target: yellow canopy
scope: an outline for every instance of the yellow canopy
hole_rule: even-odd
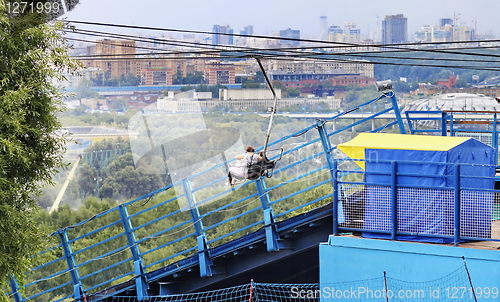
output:
[[[352,159],[365,159],[365,149],[390,149],[413,150],[440,151],[446,151],[470,139],[469,137],[453,137],[400,134],[376,133],[361,133],[353,139],[336,147]],[[364,162],[356,162],[360,167],[364,169]]]

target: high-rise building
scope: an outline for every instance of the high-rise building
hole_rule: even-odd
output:
[[[215,45],[234,45],[234,40],[232,34],[233,34],[233,30],[231,29],[229,25],[220,25],[216,24],[213,28],[213,33],[212,44]]]
[[[402,15],[404,14],[399,14],[395,15],[387,15],[382,22],[382,44],[394,44],[407,42],[407,18]]]
[[[356,22],[345,22],[344,25],[344,42],[351,43],[357,43],[361,42],[361,36],[360,29],[356,28],[357,26]]]
[[[449,18],[441,18],[439,21],[439,26],[442,27],[449,25],[449,26],[453,26],[454,24],[453,19]]]
[[[344,42],[344,31],[340,26],[336,25],[333,25],[329,27],[328,34],[328,41],[333,42]]]
[[[344,29],[337,25],[331,26],[328,31],[328,41],[332,42],[336,42],[343,43],[341,42],[352,43],[357,43],[361,42],[361,38],[360,29],[356,28],[356,22],[344,22]]]
[[[326,41],[328,38],[328,29],[327,20],[327,16],[320,16],[320,32],[319,39],[322,41]]]
[[[240,31],[240,34],[245,35],[253,35],[253,26],[251,25],[248,25],[247,27],[246,25],[242,31]]]
[[[281,38],[294,39],[300,39],[300,30],[293,30],[290,28],[289,28],[285,30],[280,30],[279,35]],[[281,44],[283,45],[296,46],[300,45],[300,41],[288,40],[281,40],[280,43]]]

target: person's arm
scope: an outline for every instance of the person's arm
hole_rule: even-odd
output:
[[[237,155],[235,158],[238,160],[240,160],[244,158],[244,155]]]

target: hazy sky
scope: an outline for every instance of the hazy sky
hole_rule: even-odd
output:
[[[254,25],[254,34],[269,34],[273,31],[289,28],[301,30],[301,37],[313,37],[319,34],[319,16],[323,15],[327,16],[328,25],[341,25],[345,22],[357,22],[363,36],[368,36],[368,32],[377,29],[385,15],[402,14],[408,18],[408,30],[410,35],[420,29],[422,25],[437,25],[440,18],[456,18],[458,24],[464,24],[474,28],[476,25],[479,35],[490,31],[500,37],[499,17],[500,13],[500,0],[305,0],[251,0],[247,1],[211,0],[80,0],[80,4],[71,12],[64,16],[70,20],[112,23],[205,31],[211,31],[214,24],[228,24],[237,33],[248,25]]]

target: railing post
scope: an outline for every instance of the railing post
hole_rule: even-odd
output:
[[[450,127],[450,136],[455,136],[454,124],[454,120],[453,113],[451,113],[450,115],[449,113],[450,119],[450,123],[449,121]]]
[[[139,248],[138,248],[135,236],[131,222],[129,218],[128,212],[123,204],[118,207],[121,219],[133,259],[134,263],[134,273],[136,277],[136,292],[138,300],[141,301],[147,299],[148,295],[147,291],[149,288],[146,278],[145,272]]]
[[[498,114],[494,113],[493,125],[492,134],[492,147],[495,148],[496,152],[495,153],[495,165],[498,165],[498,141],[497,122],[497,115]]]
[[[19,286],[17,280],[14,275],[12,275],[9,277],[9,281],[11,289],[13,294],[12,295],[15,301],[16,302],[23,302],[24,300],[22,297]]]
[[[398,197],[397,176],[397,165],[396,161],[391,161],[391,221],[392,225],[391,234],[391,240],[397,240],[398,224],[398,200],[397,202]]]
[[[396,120],[398,124],[399,128],[401,134],[406,134],[406,132],[401,115],[394,91],[392,94],[390,97]]]
[[[69,241],[67,234],[65,229],[60,229],[56,232],[59,236],[66,261],[69,269],[70,275],[72,279],[74,291],[74,299],[77,301],[84,301],[85,297],[83,286],[81,282],[78,270]]]
[[[316,129],[318,130],[325,153],[328,166],[332,181],[333,193],[332,191],[333,211],[333,231],[334,235],[338,235],[338,193],[339,195],[337,176],[337,163],[334,159],[332,153],[332,148],[327,132],[324,121],[318,120],[316,124]]]
[[[280,249],[279,243],[280,237],[277,228],[273,210],[271,205],[268,193],[264,183],[263,178],[256,179],[256,184],[260,199],[263,210],[264,218],[264,226],[266,237],[266,243],[268,252],[277,251]]]
[[[338,220],[338,209],[339,193],[338,195],[339,190],[339,186],[337,177],[338,171],[338,161],[334,159],[333,165],[334,163],[333,170],[333,181],[332,179],[333,185],[333,216],[333,233],[334,237],[339,235],[338,227],[339,229]]]
[[[446,112],[442,112],[441,123],[441,128],[442,132],[441,135],[443,136],[447,136],[447,114]]]
[[[200,277],[212,276],[213,272],[211,267],[212,263],[211,257],[202,221],[201,220],[198,209],[195,205],[195,197],[193,196],[191,186],[188,179],[183,179],[182,181],[183,189],[185,194],[189,209],[190,213],[194,226],[197,237],[198,253],[199,264],[200,272]]]
[[[461,214],[460,201],[461,197],[460,170],[460,166],[459,164],[455,164],[455,175],[454,200],[454,246],[458,246],[458,245],[460,238],[460,231],[461,223],[460,225]]]

